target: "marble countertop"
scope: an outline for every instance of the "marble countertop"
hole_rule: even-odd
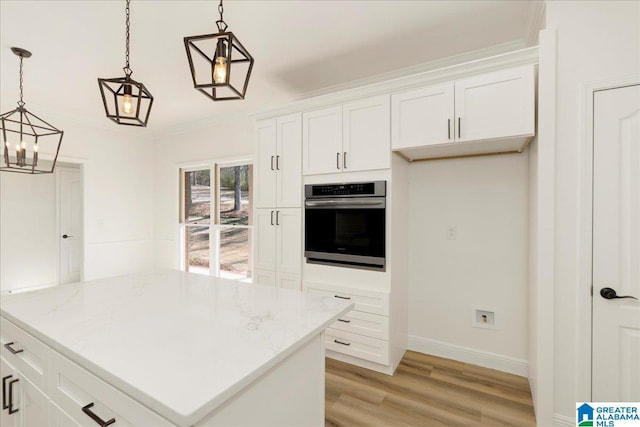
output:
[[[0,314],[64,355],[178,425],[192,425],[303,345],[352,307],[353,303],[285,289],[259,286],[177,271],[164,272],[117,277],[6,296],[0,301]]]

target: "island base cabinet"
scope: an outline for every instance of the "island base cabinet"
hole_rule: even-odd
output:
[[[50,406],[51,427],[82,427],[82,425],[77,422],[56,405],[51,401]]]
[[[172,426],[174,425],[89,372],[62,356],[54,353],[52,360],[55,383],[53,387],[53,401],[76,422],[84,426],[96,426],[100,425],[97,419],[92,418],[91,414],[105,422],[115,418],[114,424],[118,426],[147,426],[151,427]],[[86,405],[91,405],[88,409],[82,410]]]
[[[0,425],[3,427],[26,427],[41,426],[45,427],[49,426],[49,398],[33,384],[23,375],[9,364],[4,358],[0,358],[0,373],[2,380],[2,412],[0,418]]]
[[[259,426],[264,427],[297,427],[301,426],[312,427],[321,427],[325,425],[324,416],[325,370],[323,342],[324,336],[320,334],[313,337],[311,341],[303,346],[222,405],[195,426],[198,427],[220,426],[231,427]]]

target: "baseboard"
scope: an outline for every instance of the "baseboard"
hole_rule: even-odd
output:
[[[411,350],[434,355],[501,371],[525,377],[528,377],[528,362],[525,360],[513,358],[506,356],[452,344],[410,335],[408,342],[408,349]]]
[[[573,418],[558,414],[554,414],[554,427],[575,427],[577,421]]]

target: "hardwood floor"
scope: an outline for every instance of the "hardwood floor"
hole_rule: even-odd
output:
[[[407,350],[393,377],[327,358],[326,365],[325,426],[430,426],[536,426],[529,386],[525,378],[497,371]]]

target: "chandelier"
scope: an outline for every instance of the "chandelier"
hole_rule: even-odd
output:
[[[130,0],[126,0],[125,16],[126,34],[126,47],[125,52],[126,64],[123,70],[126,76],[108,79],[98,78],[98,81],[105,110],[106,116],[118,124],[145,127],[148,122],[151,109],[153,102],[153,97],[146,87],[141,83],[136,81],[131,78],[132,71],[129,65],[130,47]]]
[[[253,58],[231,31],[227,32],[227,25],[223,19],[223,7],[222,0],[218,6],[219,18],[216,22],[219,33],[195,36],[183,37],[194,87],[196,89],[214,101],[244,99],[254,62]]]
[[[19,75],[20,87],[20,99],[17,104],[18,108],[0,115],[0,122],[3,145],[3,161],[0,165],[0,171],[34,174],[40,174],[53,173],[63,137],[63,132],[28,111],[23,100],[23,59],[31,57],[31,52],[17,47],[11,47],[12,52],[20,58],[20,70]],[[43,161],[37,157],[41,147],[53,147],[46,150],[47,156],[53,156],[53,161]]]

